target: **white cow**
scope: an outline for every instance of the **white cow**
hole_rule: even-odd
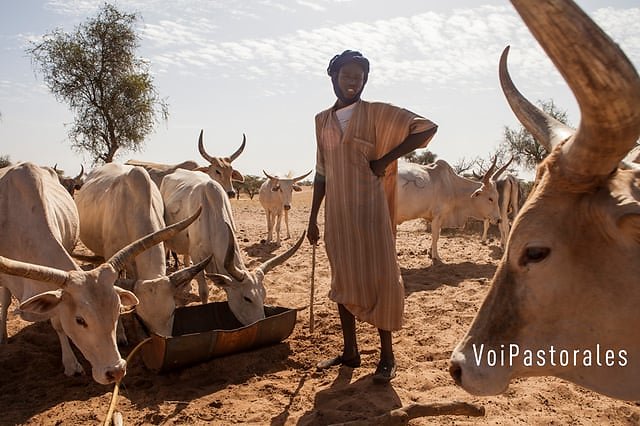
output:
[[[291,208],[292,191],[300,192],[302,189],[297,183],[309,175],[311,171],[303,175],[292,178],[289,176],[282,178],[276,176],[270,175],[263,170],[267,179],[261,186],[259,192],[259,200],[265,211],[268,231],[267,241],[272,241],[274,223],[276,233],[277,243],[280,244],[280,233],[282,216],[284,211],[284,216],[286,231],[286,239],[290,238],[288,218],[288,213]]]
[[[512,379],[530,376],[555,376],[611,397],[640,401],[640,284],[640,170],[620,170],[619,164],[640,136],[640,76],[620,48],[574,2],[557,0],[534,1],[512,0],[515,8],[572,89],[581,111],[581,120],[577,131],[562,124],[526,100],[514,86],[506,67],[508,47],[503,53],[500,63],[500,78],[504,93],[514,113],[525,127],[550,153],[538,167],[535,185],[515,221],[488,294],[470,328],[452,353],[450,371],[456,382],[469,392],[478,395],[493,395],[505,391]]]
[[[264,263],[251,272],[245,266],[236,240],[233,216],[229,199],[221,185],[202,172],[182,170],[177,170],[164,178],[160,188],[165,204],[165,221],[169,224],[182,219],[193,207],[202,205],[203,211],[201,216],[188,231],[180,233],[166,243],[167,247],[179,254],[189,254],[196,262],[213,253],[214,259],[205,269],[208,277],[225,290],[230,308],[239,321],[244,324],[250,324],[265,317],[263,305],[266,293],[263,283],[264,275],[272,268],[288,259],[299,247],[302,242],[302,238],[291,249]],[[203,303],[207,303],[209,290],[203,274],[199,274],[195,277],[198,281],[200,297]]]
[[[220,183],[230,198],[234,198],[236,194],[232,181],[244,182],[244,176],[239,172],[233,168],[231,163],[243,152],[246,142],[246,137],[243,133],[243,140],[240,147],[229,157],[213,157],[206,152],[203,142],[203,130],[201,130],[198,140],[198,149],[202,157],[210,163],[208,166],[200,167],[194,161],[187,161],[174,165],[167,165],[134,160],[128,160],[125,164],[142,166],[149,172],[154,182],[159,187],[163,177],[179,169],[194,170],[201,171],[207,174],[214,180]]]
[[[432,243],[429,253],[434,262],[442,262],[437,250],[437,242],[439,238],[441,228],[453,228],[463,226],[468,218],[472,217],[481,220],[488,219],[493,223],[498,223],[500,216],[498,205],[498,195],[495,185],[493,171],[495,164],[490,168],[480,182],[460,176],[451,167],[445,160],[438,160],[427,166],[411,163],[401,162],[398,166],[396,209],[397,224],[409,220],[421,218],[431,222]]]
[[[126,371],[126,362],[120,357],[115,340],[115,329],[121,308],[130,309],[139,302],[135,295],[114,285],[119,272],[128,261],[148,248],[173,235],[191,222],[186,222],[143,238],[122,249],[104,263],[89,271],[82,270],[69,255],[78,238],[78,212],[71,196],[59,183],[57,175],[52,169],[39,167],[30,163],[23,163],[0,169],[0,226],[4,234],[0,241],[0,317],[2,329],[2,343],[7,341],[6,320],[12,294],[20,302],[19,311],[24,320],[43,321],[49,319],[60,340],[65,375],[81,374],[84,370],[74,355],[68,339],[69,337],[91,364],[93,378],[97,383],[108,384],[122,378]]]
[[[503,173],[508,167],[514,158],[511,158],[508,162],[499,169],[493,176],[498,194],[498,203],[500,214],[500,220],[498,224],[500,235],[500,242],[502,247],[505,247],[512,220],[517,216],[520,205],[520,201],[521,188],[519,179],[511,173]],[[483,224],[483,232],[481,241],[485,241],[487,237],[490,224],[490,220],[485,218]]]
[[[146,170],[140,167],[110,163],[91,171],[81,190],[76,193],[75,199],[80,219],[80,238],[84,245],[97,255],[108,258],[131,242],[165,227],[163,202],[159,189],[152,181]],[[126,264],[127,277],[132,279],[128,284],[140,301],[136,309],[138,316],[145,324],[148,329],[161,335],[172,335],[175,306],[174,296],[190,284],[191,279],[203,269],[210,256],[197,265],[166,276],[166,266],[163,242],[148,249]]]

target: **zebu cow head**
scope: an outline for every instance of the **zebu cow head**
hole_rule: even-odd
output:
[[[163,276],[155,279],[141,280],[129,280],[125,282],[119,281],[124,288],[131,288],[138,298],[140,303],[136,306],[136,313],[150,331],[163,336],[171,336],[173,332],[173,325],[176,306],[175,297],[188,285],[195,276],[205,268],[212,258],[212,254],[202,261],[194,265],[177,271],[167,276]]]
[[[243,133],[243,140],[240,147],[229,157],[213,157],[206,152],[203,142],[203,130],[201,130],[198,142],[198,149],[203,158],[207,160],[211,165],[195,169],[207,174],[213,179],[222,185],[228,196],[231,198],[235,197],[235,190],[232,184],[232,181],[244,182],[244,178],[242,174],[233,168],[231,164],[244,150],[246,142],[246,137]]]
[[[300,247],[305,237],[305,232],[296,243],[296,244],[283,253],[266,261],[252,271],[240,270],[235,266],[234,259],[236,252],[235,239],[228,223],[229,241],[225,257],[224,268],[229,275],[205,273],[205,275],[226,292],[229,306],[236,317],[242,324],[247,325],[265,318],[264,307],[264,301],[267,294],[263,283],[265,275],[272,269],[289,259]]]
[[[65,333],[74,343],[92,365],[92,374],[95,381],[101,384],[108,384],[122,379],[126,372],[126,361],[120,357],[116,343],[116,324],[121,311],[131,309],[138,304],[138,299],[133,293],[114,285],[120,272],[126,263],[148,248],[175,235],[195,220],[200,213],[200,209],[195,215],[182,221],[144,237],[126,246],[101,265],[89,271],[76,270],[64,271],[54,268],[13,260],[0,256],[0,272],[49,283],[56,285],[60,289],[39,294],[28,299],[20,304],[20,310],[45,318],[57,316]]]
[[[74,177],[69,177],[64,175],[62,171],[57,169],[57,162],[53,168],[57,175],[60,183],[70,194],[72,196],[74,195],[75,191],[79,190],[82,186],[84,182],[84,168],[81,164],[81,169],[78,175]]]
[[[310,171],[303,175],[291,178],[291,177],[280,178],[280,177],[271,175],[263,170],[263,172],[269,180],[268,186],[271,191],[278,194],[282,202],[282,206],[284,210],[290,210],[293,191],[298,192],[302,191],[302,189],[297,183],[307,177],[312,172]]]
[[[496,166],[497,157],[494,157],[492,164],[483,176],[479,180],[481,184],[480,188],[474,191],[471,196],[472,202],[474,206],[472,210],[479,216],[476,218],[482,220],[487,219],[494,224],[500,222],[500,214],[498,202],[499,195],[497,189],[495,181],[504,170],[501,169],[494,173]]]
[[[526,100],[515,88],[506,70],[507,48],[500,61],[501,82],[509,104],[521,122],[551,153],[538,167],[536,184],[514,224],[487,297],[469,330],[452,353],[450,371],[456,382],[469,392],[479,395],[497,394],[505,390],[512,378],[527,376],[553,375],[615,398],[640,400],[640,309],[640,287],[637,280],[640,275],[640,172],[619,170],[618,164],[632,147],[640,134],[640,77],[619,47],[572,2],[556,0],[537,1],[511,0],[518,12],[572,89],[580,106],[581,122],[577,131],[558,122]],[[500,354],[506,354],[506,363],[500,363]]]

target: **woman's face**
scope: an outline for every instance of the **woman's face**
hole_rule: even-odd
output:
[[[347,99],[352,99],[362,90],[364,82],[364,71],[361,66],[356,63],[352,62],[341,67],[338,74],[338,84],[343,96]]]

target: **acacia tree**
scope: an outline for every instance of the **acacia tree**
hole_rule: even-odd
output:
[[[545,158],[548,153],[544,147],[538,143],[528,131],[522,125],[517,129],[511,129],[505,125],[504,134],[505,139],[500,145],[496,153],[500,159],[499,164],[513,155],[513,164],[519,165],[528,170],[534,170],[541,161]],[[537,102],[542,110],[564,124],[569,125],[566,111],[562,111],[558,109],[552,100]]]
[[[418,164],[425,165],[435,162],[437,155],[432,152],[428,150],[415,150],[417,151],[412,151],[405,155],[404,157],[407,161]]]
[[[112,162],[118,149],[136,151],[141,150],[144,139],[153,129],[154,125],[159,119],[166,120],[168,116],[168,106],[155,89],[146,61],[135,56],[135,52],[139,45],[139,38],[133,27],[138,18],[136,14],[122,13],[112,5],[105,3],[96,16],[79,25],[71,34],[58,29],[44,35],[41,42],[33,42],[27,50],[36,69],[40,70],[47,86],[58,100],[68,103],[76,117],[69,131],[72,147],[80,152],[87,150],[95,164]]]

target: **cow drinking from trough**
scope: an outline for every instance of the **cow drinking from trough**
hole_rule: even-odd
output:
[[[20,302],[19,311],[22,317],[29,321],[43,321],[49,319],[60,340],[65,375],[81,374],[84,370],[76,358],[69,342],[69,337],[91,364],[93,377],[96,382],[106,384],[120,380],[126,373],[126,362],[120,357],[115,340],[116,325],[121,309],[130,309],[139,302],[135,295],[115,285],[119,272],[125,264],[148,248],[172,236],[191,222],[186,221],[142,238],[123,248],[104,263],[89,271],[82,270],[69,255],[77,241],[79,224],[77,209],[71,196],[59,183],[58,178],[52,169],[39,167],[30,163],[22,163],[0,170],[0,225],[5,232],[0,241],[0,318],[2,330],[1,341],[7,342],[6,320],[12,294]]]
[[[97,255],[108,258],[121,248],[145,235],[155,232],[165,227],[163,202],[159,189],[151,180],[146,170],[141,167],[109,163],[94,170],[90,173],[82,189],[76,193],[75,199],[80,219],[80,238],[84,245]],[[210,257],[204,259],[200,264],[166,275],[165,246],[161,243],[150,248],[125,264],[128,280],[123,280],[122,285],[134,292],[140,301],[135,310],[138,316],[149,330],[158,334],[168,336],[172,334],[175,306],[175,296],[190,284],[192,278],[203,269]]]
[[[282,178],[268,174],[263,170],[267,179],[261,186],[259,192],[259,200],[265,212],[268,232],[267,241],[271,243],[275,224],[276,242],[280,244],[280,238],[281,220],[284,212],[284,218],[286,230],[286,239],[290,238],[288,215],[291,205],[292,195],[293,191],[299,192],[303,190],[297,183],[309,175],[311,171],[303,175],[294,178],[288,177]]]
[[[212,253],[214,258],[205,269],[206,276],[226,292],[230,309],[241,323],[247,325],[264,318],[264,301],[266,293],[263,283],[265,274],[274,267],[287,260],[301,245],[304,235],[295,245],[285,252],[265,262],[252,271],[245,267],[236,239],[235,228],[230,201],[222,186],[207,175],[197,171],[177,170],[164,178],[160,189],[165,205],[165,223],[173,223],[182,219],[192,207],[202,205],[203,211],[201,216],[188,231],[180,233],[166,243],[167,247],[179,254],[189,255],[196,263]],[[202,303],[207,303],[209,291],[204,274],[198,274],[199,293]]]
[[[398,224],[408,220],[422,218],[430,222],[432,238],[430,256],[434,262],[442,262],[437,250],[437,245],[441,228],[453,228],[463,226],[468,218],[472,217],[481,220],[488,219],[494,223],[499,222],[498,195],[494,180],[497,176],[493,174],[495,162],[479,182],[458,175],[445,160],[439,160],[429,165],[422,165],[403,162],[398,164],[396,215]]]
[[[572,129],[540,110],[522,96],[514,86],[506,67],[508,47],[500,59],[500,79],[504,93],[513,111],[524,126],[550,153],[538,167],[535,185],[514,223],[488,294],[470,328],[452,353],[450,371],[456,382],[469,392],[478,395],[493,395],[505,391],[512,379],[530,376],[555,376],[611,397],[630,400],[640,400],[640,284],[640,171],[619,169],[619,162],[634,145],[640,134],[640,76],[619,47],[574,2],[555,0],[535,1],[511,0],[519,14],[570,86],[580,107],[581,119],[577,130]],[[479,352],[499,352],[506,347],[507,363],[490,366]],[[542,351],[542,362],[526,362],[527,351]],[[556,350],[556,363],[550,361],[552,347]],[[561,350],[569,355],[562,363]]]

